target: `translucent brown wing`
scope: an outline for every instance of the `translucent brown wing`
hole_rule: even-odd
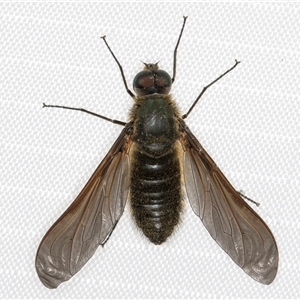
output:
[[[187,196],[194,212],[200,218],[212,237],[245,272],[254,279],[263,284],[270,284],[274,279],[277,272],[279,256],[275,239],[267,225],[257,214],[240,196],[228,181],[183,121],[181,121],[182,134],[181,141],[184,150],[183,157],[183,165],[184,179]]]
[[[44,237],[38,249],[36,259],[36,268],[39,278],[46,287],[51,288],[55,288],[64,281],[68,280],[83,267],[92,256],[99,245],[104,245],[115,227],[123,212],[128,195],[129,187],[129,150],[131,141],[130,138],[132,124],[128,123],[123,130],[117,140],[76,199],[66,211],[49,230]]]

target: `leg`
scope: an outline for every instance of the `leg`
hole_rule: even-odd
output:
[[[113,123],[116,124],[124,126],[126,125],[126,123],[121,121],[111,119],[106,117],[92,112],[82,108],[75,108],[63,106],[53,105],[48,105],[44,103],[43,104],[43,108],[45,107],[49,107],[60,108],[74,110],[81,111],[92,115],[103,119]]]
[[[207,89],[223,77],[228,73],[234,69],[240,62],[240,61],[235,60],[235,62],[234,66],[229,69],[224,73],[208,85],[203,88],[203,89],[188,111],[187,113],[182,116],[183,119],[187,118],[189,114],[190,114],[192,110],[200,99],[201,97]]]
[[[176,74],[176,65],[177,55],[177,51],[181,38],[185,25],[187,17],[188,16],[183,16],[184,19],[180,34],[174,51],[173,64],[173,71],[172,84],[175,80]]]
[[[135,96],[128,87],[127,84],[124,73],[123,69],[121,65],[111,49],[106,41],[106,36],[102,36],[101,38],[103,39],[108,49],[112,55],[119,67],[125,88],[128,94],[133,98],[135,97]]]
[[[255,201],[250,198],[249,198],[242,193],[242,191],[237,191],[238,194],[243,198],[249,201],[250,202],[254,203],[257,207],[258,206],[261,204]]]

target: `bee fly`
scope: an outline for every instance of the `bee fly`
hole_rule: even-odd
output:
[[[187,17],[185,17],[174,52],[173,65],[173,78],[166,72],[159,69],[158,64],[144,63],[144,69],[135,76],[133,86],[136,95],[128,88],[122,67],[104,37],[102,37],[108,49],[119,67],[127,93],[133,98],[134,104],[131,110],[128,123],[107,118],[84,109],[44,104],[44,107],[55,107],[82,111],[123,126],[123,130],[110,150],[76,199],[48,231],[41,242],[36,255],[36,270],[41,281],[47,288],[55,288],[63,282],[68,280],[80,270],[92,256],[98,247],[106,243],[123,213],[126,202],[129,196],[134,220],[137,225],[151,242],[158,245],[165,242],[179,222],[182,209],[184,195],[188,199],[194,212],[201,220],[212,237],[231,258],[240,267],[252,278],[263,284],[270,284],[276,276],[279,258],[277,246],[273,234],[265,223],[232,186],[184,122],[206,90],[238,65],[238,60],[233,66],[203,89],[186,114],[181,115],[172,97],[169,93],[176,76],[176,63],[177,51],[185,25]]]

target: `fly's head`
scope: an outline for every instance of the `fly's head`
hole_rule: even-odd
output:
[[[143,96],[156,93],[161,94],[169,94],[172,84],[172,80],[169,74],[165,70],[160,70],[158,66],[158,62],[154,64],[152,63],[144,63],[145,66],[143,70],[136,75],[133,81],[133,86],[134,90],[138,96]]]

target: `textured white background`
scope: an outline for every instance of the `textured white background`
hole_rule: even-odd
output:
[[[299,298],[300,247],[299,228],[299,108],[300,57],[299,52],[300,8],[299,4],[187,4],[181,3],[103,4],[0,4],[1,45],[0,49],[1,63],[0,71],[1,121],[0,226],[1,234],[0,257],[0,298],[232,298]],[[178,55],[177,77],[172,92],[185,113],[202,88],[231,66],[236,58],[243,61],[232,73],[210,88],[188,119],[188,125],[234,186],[262,204],[256,211],[267,221],[276,238],[281,256],[277,279],[269,286],[261,285],[253,280],[234,264],[212,239],[187,203],[182,223],[168,242],[160,246],[151,245],[138,231],[132,221],[128,207],[108,243],[97,251],[94,256],[78,274],[55,290],[49,290],[41,284],[35,272],[34,261],[38,245],[46,231],[73,201],[119,134],[121,127],[82,113],[55,109],[42,109],[42,102],[85,108],[119,120],[125,120],[132,101],[125,91],[117,66],[100,38],[104,34],[122,64],[130,87],[134,76],[142,66],[139,60],[147,62],[161,61],[160,66],[172,74],[172,55],[182,23],[182,15],[189,16]]]

